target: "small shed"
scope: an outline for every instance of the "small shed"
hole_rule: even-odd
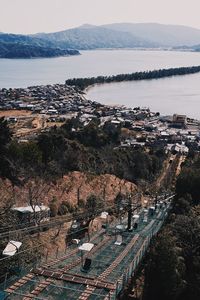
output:
[[[42,205],[27,206],[21,207],[13,207],[12,210],[14,214],[16,214],[19,220],[19,222],[24,223],[30,223],[36,221],[45,222],[43,221],[48,221],[50,218],[50,208],[42,204]]]
[[[6,247],[3,251],[3,255],[6,256],[14,256],[18,251],[22,244],[23,243],[16,241],[12,241],[13,240],[9,241],[9,242]]]

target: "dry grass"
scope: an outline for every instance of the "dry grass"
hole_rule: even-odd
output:
[[[31,111],[23,110],[6,110],[4,111],[0,111],[0,117],[16,117],[25,116],[29,116],[33,113]]]

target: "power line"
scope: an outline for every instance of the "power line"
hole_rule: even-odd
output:
[[[11,230],[6,231],[2,233],[0,233],[0,239],[2,239],[8,237],[12,234],[27,233],[31,231],[50,228],[53,227],[61,225],[64,223],[72,221],[75,219],[82,220],[80,219],[84,220],[87,218],[93,218],[99,215],[103,210],[102,206],[101,208],[95,210],[95,212],[91,211],[80,213],[76,213],[68,214],[63,216],[51,218],[50,221],[46,222],[42,222],[39,224],[38,224],[31,226],[26,226],[23,228],[22,228]],[[115,208],[115,205],[111,205],[106,207],[106,210],[113,209]],[[125,202],[123,206],[127,206],[127,202],[126,204]]]
[[[44,248],[44,246],[42,243],[38,245],[21,251],[17,252],[14,256],[1,258],[0,261],[1,263],[1,261],[5,261],[17,256],[18,256],[23,253],[29,252],[33,249],[36,249],[43,246]],[[67,233],[66,236],[67,237],[71,236],[87,229],[87,231],[89,227],[87,226],[85,227],[83,227],[77,230],[70,233]],[[141,205],[140,205],[136,207],[135,207],[134,211],[135,210],[141,207]],[[113,208],[116,206],[109,206],[111,207],[107,207],[107,209]],[[99,214],[99,211],[102,212],[102,209],[98,211]],[[129,210],[129,206],[128,208],[127,212]],[[17,230],[15,231],[13,232],[15,232],[19,231]],[[81,216],[83,216],[82,213]],[[46,249],[48,248],[46,247],[45,247]],[[86,215],[88,215],[87,213]],[[28,232],[27,230],[26,232]],[[97,212],[96,213],[97,215]],[[94,217],[94,214],[93,215]],[[29,229],[30,231],[30,228]],[[31,229],[32,231],[32,228]]]
[[[97,210],[96,209],[95,213],[90,211],[88,212],[79,213],[75,214],[66,215],[59,217],[59,220],[56,216],[52,221],[52,219],[48,222],[42,222],[33,226],[27,226],[24,228],[22,228],[14,230],[4,232],[0,234],[0,239],[5,238],[10,236],[10,234],[27,233],[31,231],[38,230],[42,229],[49,228],[61,225],[64,223],[72,221],[75,219],[79,219],[79,220],[83,219],[84,220],[87,218],[92,218],[98,215],[99,215],[100,212],[102,212],[102,208]],[[109,206],[105,209],[112,209],[115,207],[113,206]]]
[[[36,249],[42,246],[43,247],[47,249],[48,248],[43,246],[45,245],[41,243],[39,245],[31,247],[30,249],[30,247],[27,249],[20,251],[17,252],[14,256],[1,258],[0,261],[0,262],[3,261],[8,260],[21,254],[24,253],[31,251],[32,249]],[[66,234],[66,238],[68,236],[70,236],[85,230],[88,229],[88,226],[86,227],[81,228],[76,231]],[[12,252],[14,251],[9,251]]]

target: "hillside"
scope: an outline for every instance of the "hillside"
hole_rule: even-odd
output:
[[[148,39],[153,43],[157,44],[160,46],[181,46],[185,45],[189,46],[194,45],[200,43],[200,30],[195,28],[185,26],[175,25],[168,25],[153,23],[135,23],[137,24],[129,23],[118,23],[114,24],[102,25],[103,28],[107,28],[113,30],[124,32],[134,35],[139,38],[144,40]]]
[[[152,23],[118,23],[114,24],[110,24],[99,26],[95,26],[88,24],[83,25],[79,27],[63,31],[45,34],[46,33],[40,33],[33,36],[54,43],[62,47],[69,47],[75,49],[84,49],[107,48],[128,48],[143,47],[147,48],[152,47],[173,47],[186,45],[189,46],[200,43],[200,30],[191,27],[172,25],[167,25]]]
[[[65,56],[72,55],[76,55],[80,53],[76,50],[67,50],[56,48],[50,48],[32,45],[25,45],[18,43],[1,43],[0,41],[0,58],[37,58],[42,57],[40,58],[50,57]]]
[[[49,205],[53,199],[56,200],[56,205],[59,206],[63,201],[67,201],[70,205],[74,206],[78,205],[78,189],[79,191],[79,197],[82,201],[86,202],[86,200],[91,194],[95,194],[97,197],[104,198],[106,203],[110,203],[110,205],[113,205],[114,200],[120,191],[124,195],[133,192],[137,192],[137,186],[133,183],[123,179],[121,179],[111,174],[94,175],[94,174],[73,171],[54,182],[50,182],[48,183],[41,180],[33,182],[27,182],[26,185],[22,186],[15,187],[15,194],[17,195],[17,199],[15,205],[20,206],[27,205],[28,199],[28,189],[31,187],[35,191],[39,191],[38,195],[41,197],[44,204]],[[6,199],[12,192],[12,188],[11,184],[9,180],[3,182],[0,178],[0,189],[1,193]],[[3,196],[2,198],[1,205],[3,204]]]
[[[16,34],[0,33],[0,42],[3,43],[15,43],[23,45],[28,45],[44,47],[51,47],[51,48],[55,47],[55,44],[52,42],[43,40],[39,38],[31,37],[27,35]]]
[[[197,52],[200,52],[200,44],[198,45],[196,45],[192,47],[193,50]]]
[[[58,32],[46,34],[44,33],[33,35],[38,38],[52,42],[56,42],[58,46],[63,47],[69,47],[73,49],[84,49],[109,48],[124,48],[147,47],[155,47],[156,45],[147,39],[146,41],[138,36],[135,36],[131,33],[118,31],[107,28],[104,28],[100,26],[84,25],[83,26],[76,28]]]
[[[199,286],[200,280],[199,276],[200,264],[199,248],[200,228],[200,204],[199,200],[200,186],[200,158],[199,153],[195,153],[191,156],[188,156],[182,165],[176,184],[176,195],[174,199],[171,214],[166,223],[151,245],[145,269],[141,274],[143,277],[143,299],[147,300],[151,299],[158,300],[162,299],[166,300],[170,299],[183,300],[196,300],[200,299],[200,290]]]
[[[29,37],[29,36],[9,34],[0,34],[0,58],[30,58],[35,57],[33,58],[42,57],[52,57],[70,55],[76,55],[80,53],[76,50],[62,49],[58,47],[53,43],[49,41],[44,41],[40,39],[34,38]]]
[[[32,35],[20,35],[0,33],[0,57],[49,57],[65,55],[71,55],[78,54],[78,52],[73,52],[69,49],[77,50],[103,49],[109,48],[113,49],[118,48],[147,48],[170,47],[185,47],[186,50],[190,50],[191,46],[200,44],[200,30],[191,27],[172,25],[167,25],[152,23],[118,23],[114,24],[108,24],[100,26],[96,26],[88,24],[83,25],[79,27],[62,31],[51,33],[39,33]]]

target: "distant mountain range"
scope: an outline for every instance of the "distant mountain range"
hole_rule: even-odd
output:
[[[166,25],[154,23],[138,23],[134,24],[128,23],[115,23],[117,24],[104,25],[102,27],[123,32],[128,32],[144,40],[147,40],[162,47],[173,47],[186,45],[191,46],[196,44],[200,44],[200,29],[185,26],[177,25]]]
[[[67,30],[53,33],[40,33],[33,36],[44,40],[58,43],[61,46],[79,49],[110,48],[128,48],[143,47],[147,48],[152,47],[167,47],[188,46],[192,46],[196,44],[200,44],[200,30],[191,27],[174,25],[167,25],[152,23],[117,23],[115,24],[111,24],[99,26],[95,26],[88,24],[83,25],[77,28]]]
[[[186,50],[200,51],[200,30],[191,27],[172,25],[167,25],[152,23],[139,23],[135,24],[129,23],[115,23],[117,24],[112,24],[97,26],[86,24],[79,27],[58,32],[52,33],[40,33],[33,35],[17,35],[0,33],[0,57],[25,57],[48,57],[79,54],[78,50],[98,49],[103,48],[109,48],[113,49],[118,48],[171,48],[178,49],[182,48]]]
[[[45,33],[36,34],[35,37],[48,41],[56,43],[61,47],[69,47],[74,49],[83,50],[102,48],[125,48],[148,47],[155,47],[158,45],[153,42],[134,35],[130,32],[123,32],[119,30],[112,29],[101,26],[84,25],[80,27],[59,32],[45,34]]]

